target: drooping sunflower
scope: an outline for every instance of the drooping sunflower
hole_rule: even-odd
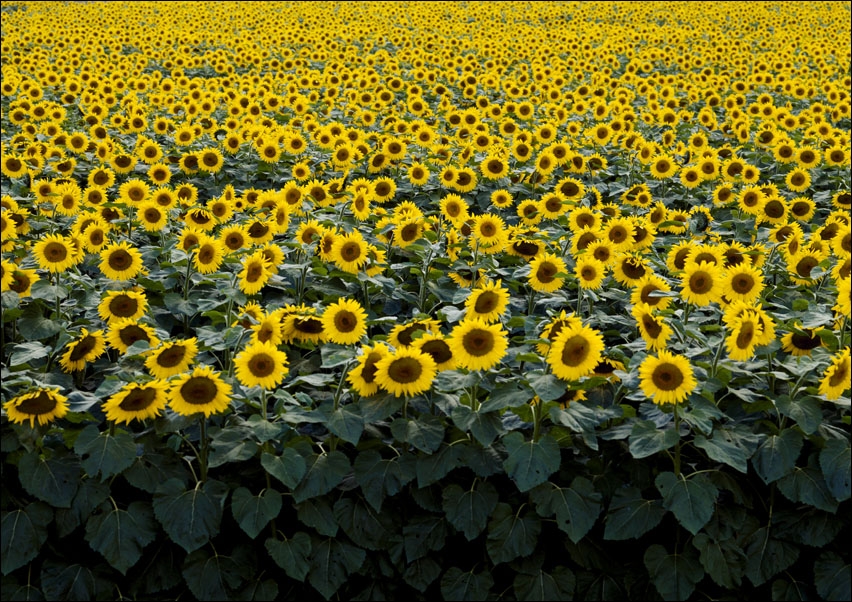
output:
[[[318,344],[325,340],[326,335],[321,318],[316,315],[315,309],[302,306],[295,311],[286,315],[282,319],[282,332],[284,342],[288,343],[297,342]]]
[[[411,346],[418,331],[422,331],[425,333],[435,333],[440,332],[440,321],[430,318],[417,318],[394,326],[388,334],[388,342],[396,348]]]
[[[266,342],[253,342],[237,355],[234,361],[236,376],[240,383],[247,387],[259,386],[265,389],[272,389],[278,386],[289,372],[288,359],[285,353],[277,348],[274,344]]]
[[[120,242],[112,243],[107,246],[101,251],[100,256],[101,260],[99,264],[99,268],[106,278],[113,280],[130,280],[140,274],[143,270],[143,263],[141,253],[128,242]]]
[[[545,252],[533,259],[530,263],[531,270],[528,279],[528,284],[535,290],[539,292],[554,292],[563,286],[565,280],[564,277],[559,277],[558,274],[567,272],[566,264],[560,257],[554,254]]]
[[[198,366],[193,371],[181,375],[172,384],[168,394],[168,401],[170,406],[175,413],[185,416],[191,416],[201,413],[208,417],[213,414],[223,413],[229,408],[232,391],[231,385],[224,381],[218,373],[208,366]]]
[[[641,303],[634,306],[631,312],[636,321],[640,335],[646,343],[647,348],[653,350],[660,350],[666,348],[668,340],[674,332],[661,315],[655,315],[655,309],[647,304]]]
[[[130,346],[139,341],[146,341],[151,349],[158,346],[160,342],[153,328],[134,319],[125,319],[111,321],[109,330],[106,338],[110,347],[118,350],[122,354],[126,353]]]
[[[57,389],[45,388],[40,388],[17,396],[3,404],[3,408],[11,422],[18,424],[30,423],[31,429],[37,421],[40,426],[47,424],[56,419],[61,419],[67,414],[69,409],[67,397],[59,393]]]
[[[322,315],[321,319],[327,340],[335,344],[348,345],[357,343],[366,334],[367,328],[366,322],[367,314],[358,302],[353,299],[341,299],[327,307]]]
[[[754,356],[754,351],[757,346],[762,334],[762,329],[758,313],[751,311],[745,311],[728,323],[729,333],[725,340],[726,349],[730,358],[737,361],[745,361]]]
[[[409,397],[427,391],[431,386],[437,372],[435,362],[429,354],[413,348],[400,348],[382,358],[375,363],[375,382],[384,390],[398,397],[403,396]]]
[[[817,348],[824,346],[822,340],[816,333],[817,329],[801,329],[798,331],[791,331],[783,335],[780,340],[783,350],[794,356],[810,356],[812,351]]]
[[[101,405],[107,419],[119,424],[124,423],[128,424],[133,420],[143,421],[149,418],[156,418],[162,413],[168,402],[168,392],[169,386],[167,382],[157,379],[147,382],[133,382],[127,384]]]
[[[107,291],[98,306],[98,312],[102,319],[110,323],[114,321],[126,319],[136,320],[143,316],[147,309],[147,299],[143,291],[131,290],[124,291]]]
[[[87,363],[93,361],[102,355],[105,350],[105,342],[103,331],[99,330],[90,332],[83,327],[79,337],[66,345],[65,350],[60,360],[60,364],[63,370],[68,373],[84,369]]]
[[[66,271],[76,263],[74,247],[72,241],[67,237],[55,234],[49,234],[37,242],[33,247],[33,254],[40,268],[47,270],[53,273],[60,273]]]
[[[682,291],[681,296],[687,303],[702,306],[720,302],[724,291],[725,273],[722,267],[708,262],[701,262],[687,265],[681,280]]]
[[[465,301],[465,306],[467,310],[466,318],[478,318],[483,320],[487,323],[497,322],[506,310],[509,302],[509,291],[502,284],[501,279],[495,282],[488,280],[477,285]]]
[[[646,357],[639,367],[640,385],[643,392],[656,404],[661,405],[669,403],[676,404],[686,399],[697,386],[691,365],[686,357],[661,350],[656,357],[652,356]]]
[[[850,348],[848,346],[832,357],[831,363],[823,373],[818,392],[829,400],[833,401],[839,399],[845,391],[849,390],[850,386],[850,375],[852,375],[852,366],[850,363]]]
[[[196,337],[188,339],[165,342],[149,352],[145,360],[145,365],[149,372],[157,379],[165,379],[185,371],[194,363],[198,350]]]
[[[552,341],[546,359],[552,370],[554,375],[564,380],[577,380],[590,374],[601,359],[604,347],[603,338],[600,332],[586,325],[576,323],[561,329],[559,333]]]
[[[500,324],[489,324],[480,319],[465,319],[454,328],[449,337],[449,344],[458,366],[471,370],[487,370],[498,364],[505,355],[508,348],[508,337]]]

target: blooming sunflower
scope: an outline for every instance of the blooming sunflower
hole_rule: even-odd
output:
[[[671,288],[665,279],[654,273],[648,273],[640,280],[634,284],[634,288],[631,294],[631,303],[635,305],[642,303],[660,310],[665,310],[671,302],[671,297],[665,294],[671,291]]]
[[[165,342],[149,352],[145,361],[145,365],[149,372],[157,379],[165,379],[169,377],[186,371],[194,361],[198,352],[197,339],[194,337],[189,339]]]
[[[728,299],[736,299],[751,304],[759,298],[764,287],[763,273],[760,270],[743,262],[733,266],[729,267],[725,270],[725,277],[723,283],[723,294]]]
[[[531,271],[528,278],[529,285],[535,290],[539,292],[553,292],[561,288],[565,281],[564,277],[558,277],[558,274],[567,272],[566,264],[560,257],[554,254],[545,252],[533,259],[530,263]]]
[[[754,356],[754,351],[757,346],[762,334],[762,329],[759,315],[753,311],[745,311],[728,323],[729,333],[725,340],[726,349],[730,358],[737,361],[745,361]]]
[[[453,355],[456,359],[458,366],[471,370],[487,370],[499,363],[505,355],[508,347],[508,337],[500,324],[489,324],[480,319],[465,319],[454,328],[449,339],[449,345]]]
[[[98,306],[98,312],[102,319],[110,323],[114,321],[126,319],[136,320],[144,315],[147,309],[147,299],[144,292],[133,290],[125,291],[108,291],[102,299]]]
[[[428,332],[414,339],[411,346],[416,349],[431,356],[435,362],[437,371],[451,370],[455,368],[457,363],[446,337],[441,332]]]
[[[641,336],[646,343],[647,348],[653,350],[666,349],[667,342],[673,333],[671,328],[665,321],[662,316],[654,315],[655,308],[643,303],[634,306],[631,312],[636,321]]]
[[[543,356],[547,355],[551,345],[559,333],[566,328],[578,325],[582,325],[582,320],[573,313],[569,314],[562,310],[559,314],[551,318],[543,328],[540,338],[546,340],[547,342],[538,343],[536,347],[537,351]]]
[[[99,268],[106,278],[113,280],[128,280],[134,278],[143,271],[143,265],[141,253],[128,241],[108,244],[100,253],[101,263],[100,261]]]
[[[28,421],[33,428],[37,420],[39,425],[44,425],[54,420],[63,418],[68,412],[68,400],[55,389],[45,388],[38,389],[19,395],[4,403],[3,407],[10,421],[20,425]]]
[[[509,302],[509,291],[503,286],[500,279],[495,282],[488,280],[477,285],[465,301],[465,306],[467,310],[466,318],[478,318],[483,320],[487,323],[497,322],[506,310]]]
[[[686,357],[661,350],[656,357],[652,356],[646,357],[639,367],[640,386],[645,395],[653,399],[654,403],[660,405],[669,403],[676,404],[686,399],[697,386],[691,366]]]
[[[271,263],[262,250],[258,250],[246,257],[242,264],[242,270],[238,273],[239,281],[238,286],[242,292],[249,295],[258,293],[266,284],[269,280],[272,274],[270,269]]]
[[[287,365],[288,359],[285,353],[269,342],[253,342],[237,355],[234,361],[236,376],[240,383],[247,387],[259,386],[265,389],[272,389],[278,386],[289,372]]]
[[[795,168],[786,175],[785,182],[788,190],[795,192],[804,192],[811,184],[811,176],[807,169],[799,168]]]
[[[852,366],[850,366],[850,347],[847,346],[832,358],[831,363],[823,373],[818,392],[829,400],[833,401],[839,399],[843,393],[850,389],[850,375],[852,375]]]
[[[388,342],[396,348],[411,346],[417,332],[422,331],[426,333],[435,332],[440,332],[440,321],[430,318],[422,318],[395,325],[388,334]]]
[[[167,394],[169,387],[167,382],[160,380],[154,380],[147,382],[135,382],[127,384],[101,405],[107,419],[119,424],[123,422],[129,424],[133,419],[141,421],[150,418],[157,418],[165,408],[168,402]]]
[[[229,408],[232,391],[231,386],[222,379],[220,375],[208,366],[198,366],[190,373],[186,373],[180,376],[173,382],[168,394],[169,405],[175,413],[185,416],[191,416],[202,412],[205,417],[224,412]]]
[[[336,266],[342,270],[349,273],[355,274],[368,262],[368,250],[366,242],[358,231],[354,231],[349,233],[341,235],[335,237],[331,249],[331,257]]]
[[[60,273],[65,271],[76,264],[76,256],[72,241],[67,237],[54,234],[50,234],[39,240],[33,247],[33,253],[37,263],[41,269],[47,270],[53,273]]]
[[[574,272],[580,287],[585,289],[596,290],[600,288],[606,275],[606,265],[592,256],[588,256],[582,255],[576,261]]]
[[[792,331],[783,335],[780,340],[783,350],[794,356],[810,356],[813,350],[823,346],[823,341],[816,333],[817,329],[797,329],[797,331]]]
[[[195,250],[193,254],[193,265],[198,272],[204,274],[215,273],[221,265],[224,259],[224,250],[221,242],[217,239],[205,235],[200,237],[199,245]]]
[[[374,347],[364,346],[361,347],[362,354],[358,357],[356,366],[347,374],[347,379],[354,390],[360,395],[366,397],[373,395],[378,391],[379,387],[376,378],[377,365],[380,360],[391,355],[390,349],[382,343],[377,343]]]
[[[601,359],[604,346],[602,335],[596,330],[581,323],[576,323],[560,330],[559,334],[552,341],[546,359],[552,370],[554,375],[564,380],[577,380],[590,374]]]
[[[652,158],[652,160],[650,168],[652,176],[657,179],[667,179],[675,175],[678,171],[678,167],[673,158],[665,154]]]
[[[384,390],[398,397],[403,396],[413,396],[428,390],[431,386],[437,371],[435,362],[429,354],[413,348],[401,348],[387,355],[375,363],[375,382]]]
[[[41,279],[35,269],[24,269],[14,268],[9,271],[9,283],[7,288],[5,284],[3,290],[10,290],[16,292],[20,298],[30,297],[32,293],[31,289],[33,284]],[[4,282],[5,280],[5,270],[4,272]]]
[[[315,309],[302,306],[299,310],[285,316],[282,320],[282,331],[284,342],[290,343],[295,341],[318,344],[325,340],[326,335],[321,318],[315,315]]]
[[[110,347],[116,349],[122,354],[126,353],[130,346],[139,341],[146,341],[151,348],[156,347],[160,342],[153,328],[134,319],[124,319],[114,320],[110,322],[110,328],[107,334],[107,341]]]
[[[687,265],[681,280],[681,297],[688,303],[700,306],[705,306],[715,302],[720,302],[724,291],[725,272],[722,267],[708,262],[700,262]]]
[[[321,318],[323,329],[326,334],[326,340],[336,344],[344,345],[355,344],[366,334],[367,328],[366,322],[367,314],[358,302],[352,299],[341,299],[326,308]]]
[[[88,362],[93,361],[102,355],[105,350],[105,339],[101,330],[90,332],[87,329],[83,328],[79,337],[66,345],[65,350],[60,360],[60,364],[64,371],[69,373],[74,371],[83,370]]]

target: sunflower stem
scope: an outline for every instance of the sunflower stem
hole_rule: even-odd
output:
[[[539,441],[541,434],[541,415],[540,406],[543,402],[542,403],[540,399],[537,403],[531,404],[531,409],[533,416],[533,432],[532,439],[535,444]]]
[[[527,316],[531,316],[534,314],[535,302],[535,292],[536,292],[534,288],[530,286],[529,288],[527,308],[528,310]]]
[[[192,257],[192,252],[189,252],[187,256],[187,263],[185,273],[184,284],[183,297],[184,301],[188,300],[189,293],[190,289],[191,279]]]
[[[715,379],[717,372],[717,365],[721,355],[721,351],[725,344],[725,338],[723,335],[714,355],[711,367],[710,377]]]
[[[673,461],[675,474],[680,478],[681,472],[681,443],[679,431],[680,429],[680,417],[678,413],[678,405],[676,402],[673,407],[674,421],[674,427],[678,436],[678,440],[675,447],[675,453]]]
[[[261,387],[261,414],[262,420],[266,421],[268,420],[267,415],[267,391],[265,387]]]
[[[208,470],[208,450],[207,421],[205,415],[199,418],[200,432],[200,446],[199,461],[201,478],[200,481],[202,483],[206,482]]]

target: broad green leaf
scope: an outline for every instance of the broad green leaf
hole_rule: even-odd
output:
[[[55,521],[59,538],[69,535],[89,517],[93,510],[108,498],[110,494],[110,488],[108,484],[102,483],[96,479],[88,478],[81,481],[70,508],[56,509]]]
[[[316,530],[321,535],[332,537],[336,536],[339,527],[334,517],[331,505],[325,497],[316,497],[304,501],[297,506],[297,517],[301,523]]]
[[[461,458],[461,465],[473,471],[478,477],[485,478],[503,472],[502,461],[500,454],[491,446],[487,447],[483,447],[475,444],[457,444],[456,446],[462,449]]]
[[[261,464],[266,471],[281,482],[289,489],[294,489],[300,482],[304,476],[307,468],[305,460],[294,448],[285,448],[281,456],[277,456],[264,452],[261,457]]]
[[[659,429],[653,421],[647,420],[641,420],[634,423],[632,430],[628,439],[629,445],[629,450],[634,459],[640,459],[645,458],[672,447],[678,442],[679,438],[677,431],[673,428],[669,428]]]
[[[771,585],[771,599],[774,602],[803,602],[809,599],[805,591],[811,589],[811,583],[807,583],[793,579],[789,581],[785,578],[776,578]],[[789,572],[784,575],[790,577]]]
[[[311,557],[310,572],[308,578],[310,584],[327,599],[331,598],[346,581],[350,575],[360,569],[366,557],[365,550],[341,540],[333,539],[326,539],[314,545]]]
[[[595,409],[589,407],[580,401],[569,403],[568,408],[552,407],[549,414],[554,423],[564,426],[576,433],[592,433],[600,421]]]
[[[402,541],[393,519],[396,515],[389,513],[378,513],[360,497],[346,497],[338,499],[333,508],[334,517],[341,528],[347,536],[361,547],[374,551],[389,548],[391,543]]]
[[[241,586],[238,591],[235,599],[241,601],[269,601],[278,599],[279,587],[277,582],[271,578],[265,579],[258,578],[249,580],[249,582]]]
[[[752,456],[759,442],[758,436],[741,429],[730,429],[723,427],[718,427],[713,432],[712,436],[708,438],[700,434],[696,435],[693,442],[695,446],[704,450],[710,459],[729,465],[745,475],[748,470],[748,461]]]
[[[505,408],[517,406],[524,403],[532,397],[532,393],[517,382],[513,381],[511,382],[502,384],[494,388],[489,394],[487,399],[483,402],[479,408],[479,412],[487,413],[501,410]]]
[[[187,467],[186,463],[181,461],[178,456],[166,448],[159,451],[146,447],[145,453],[138,457],[135,463],[121,474],[131,485],[153,495],[159,485],[172,478],[187,482],[193,476]]]
[[[848,439],[829,439],[819,454],[819,463],[822,470],[827,487],[836,500],[843,501],[850,498],[850,480],[852,480],[852,455],[850,455],[850,444]]]
[[[778,480],[791,472],[795,466],[803,445],[803,439],[801,433],[796,429],[788,428],[775,435],[769,435],[758,448],[752,458],[752,463],[759,477],[767,484]]]
[[[610,504],[606,519],[606,525],[603,538],[607,540],[623,540],[637,538],[652,530],[659,524],[666,512],[662,505],[661,500],[647,500],[642,497],[640,489],[628,485],[616,491]]]
[[[24,339],[28,341],[42,340],[53,336],[60,332],[62,328],[60,323],[46,318],[40,315],[40,311],[34,303],[27,308],[19,319],[15,322],[17,330]],[[32,311],[28,308],[31,307],[36,311]]]
[[[0,523],[0,540],[2,544],[0,548],[0,567],[3,575],[7,575],[11,572],[27,564],[37,556],[48,535],[47,527],[53,521],[53,513],[48,506],[40,502],[32,502],[22,509],[2,513],[2,519]]]
[[[89,425],[80,433],[75,442],[74,451],[82,457],[82,466],[88,475],[94,477],[100,474],[102,483],[113,476],[122,472],[131,466],[137,458],[136,445],[131,435],[123,431],[117,431],[112,437],[108,431],[101,433],[96,425]]]
[[[208,468],[214,468],[232,462],[242,462],[255,456],[259,447],[258,443],[251,438],[251,430],[245,427],[233,427],[220,430],[212,437],[210,443],[211,451],[208,462]]]
[[[794,502],[801,502],[832,513],[838,509],[838,503],[828,488],[822,473],[818,467],[814,456],[812,456],[807,467],[796,467],[786,476],[778,480],[777,485],[779,490],[790,500]]]
[[[530,492],[530,499],[535,504],[537,513],[545,519],[555,514],[557,525],[575,543],[579,542],[594,525],[601,511],[601,494],[594,490],[593,484],[587,479],[583,477],[576,477],[569,487],[561,487],[551,482],[547,482],[538,486]]]
[[[814,564],[814,575],[817,591],[823,600],[847,600],[852,599],[852,567],[835,553],[826,551],[821,554]]]
[[[282,506],[282,497],[280,493],[272,489],[265,489],[258,495],[253,495],[246,487],[240,487],[234,491],[231,500],[231,511],[241,528],[251,539],[255,539],[264,527],[273,519],[278,516]]]
[[[213,480],[198,484],[187,490],[183,483],[176,479],[170,479],[157,488],[153,502],[155,516],[171,539],[189,553],[193,552],[205,544],[218,533],[225,499],[228,489],[224,483]]]
[[[811,435],[815,433],[818,428],[822,423],[823,415],[822,409],[818,401],[809,397],[803,397],[793,400],[788,396],[784,395],[777,399],[776,404],[781,414],[794,420],[806,435]]]
[[[732,590],[740,587],[745,570],[746,556],[742,549],[738,547],[733,539],[718,541],[704,533],[700,533],[693,538],[692,543],[700,552],[699,559],[704,569],[710,576],[715,583],[722,587]]]
[[[451,470],[461,465],[461,459],[463,450],[461,445],[444,445],[435,453],[428,455],[422,455],[417,458],[416,469],[417,483],[419,488],[424,488],[443,479]]]
[[[425,514],[416,515],[406,522],[403,528],[404,547],[407,561],[410,563],[424,557],[431,551],[438,551],[444,547],[447,534],[446,520],[441,516]]]
[[[490,446],[497,436],[503,432],[502,422],[496,412],[491,412],[483,413],[482,410],[476,411],[465,405],[458,405],[452,411],[451,417],[456,426],[463,431],[470,431],[476,439],[485,447]]]
[[[104,512],[91,516],[86,525],[86,539],[91,547],[102,555],[113,568],[126,575],[127,571],[137,563],[142,554],[143,549],[156,538],[157,528],[150,505],[145,502],[137,501],[130,504],[127,510],[122,510],[112,505],[107,505]]]
[[[571,570],[562,566],[558,566],[550,573],[540,570],[536,574],[518,573],[513,580],[513,588],[517,601],[532,602],[558,600],[572,600],[576,584],[576,578]]]
[[[269,538],[265,541],[265,546],[268,552],[277,565],[285,571],[288,576],[299,581],[303,582],[310,568],[311,539],[306,533],[298,531],[292,537],[281,540]]]
[[[552,401],[557,399],[566,392],[566,384],[554,375],[550,373],[533,376],[528,380],[529,384],[535,393],[543,402]]]
[[[412,562],[407,563],[403,576],[403,580],[409,585],[418,591],[423,592],[437,579],[441,572],[441,567],[434,559],[428,558],[420,558]]]
[[[449,522],[458,530],[462,532],[469,541],[479,535],[486,526],[490,514],[497,504],[499,496],[496,489],[491,483],[476,479],[470,489],[466,490],[456,484],[451,484],[443,490],[443,509]]]
[[[689,554],[673,554],[669,555],[664,547],[658,544],[654,544],[647,549],[644,556],[644,563],[657,590],[664,600],[688,600],[695,589],[695,585],[701,581],[704,576],[704,572],[699,561]]]
[[[391,496],[396,495],[402,488],[406,484],[414,478],[414,467],[412,463],[403,461],[398,457],[384,459],[376,450],[365,450],[356,457],[353,465],[355,478],[361,488],[365,498],[377,512],[381,511],[382,504],[386,495]]]
[[[220,555],[216,552],[205,549],[200,549],[188,555],[184,562],[182,572],[185,582],[197,600],[219,600],[224,601],[233,599],[232,593],[245,581],[241,575],[241,567],[232,557]]]
[[[655,481],[656,486],[663,497],[663,508],[672,511],[680,524],[694,535],[709,521],[713,513],[718,490],[714,484],[702,474],[689,478],[669,472],[659,473]]]
[[[777,511],[773,516],[773,525],[776,534],[779,539],[817,548],[821,548],[831,543],[844,527],[844,518],[834,513],[827,512],[814,508],[807,508],[795,507],[794,509]]]
[[[384,395],[380,394],[361,398],[358,402],[364,424],[370,424],[382,421],[391,416],[401,409],[404,403],[403,398],[388,394]]]
[[[487,570],[475,574],[473,571],[465,572],[456,567],[452,567],[441,577],[440,588],[443,599],[463,602],[483,600],[487,599],[491,588],[494,584],[493,578]]]
[[[425,414],[415,419],[395,418],[391,424],[391,433],[399,442],[408,443],[428,454],[434,453],[440,446],[444,438],[445,428],[439,417]]]
[[[41,572],[41,588],[47,600],[58,601],[67,601],[94,600],[100,599],[99,593],[103,593],[104,585],[89,568],[80,564],[68,564],[49,560],[44,563]]]
[[[341,451],[333,451],[328,453],[313,455],[307,460],[307,467],[305,475],[301,482],[293,492],[294,502],[299,503],[310,498],[326,494],[339,484],[350,471],[350,464],[348,458]]]
[[[544,435],[537,441],[526,441],[523,435],[519,432],[513,432],[502,439],[508,454],[503,465],[509,477],[513,479],[521,492],[525,492],[546,481],[548,477],[559,469],[561,461],[561,454],[557,441],[548,435]]]
[[[81,471],[80,466],[74,458],[68,456],[43,459],[35,452],[29,452],[21,456],[18,465],[18,476],[21,484],[28,493],[56,508],[69,508],[78,488],[81,477]]]
[[[799,547],[772,537],[769,527],[761,527],[746,538],[743,543],[747,560],[745,574],[754,586],[759,586],[792,565],[799,558]]]
[[[347,442],[356,446],[364,429],[364,422],[357,405],[350,404],[339,406],[337,410],[330,408],[327,417],[326,426],[330,432]]]
[[[40,359],[46,357],[50,351],[49,347],[37,341],[16,344],[9,360],[9,367],[18,366],[30,363],[34,360]]]
[[[516,558],[529,556],[535,550],[542,527],[541,520],[531,512],[527,512],[522,516],[512,508],[509,504],[499,503],[496,507],[488,524],[488,532],[486,546],[487,551],[494,564],[508,562]]]

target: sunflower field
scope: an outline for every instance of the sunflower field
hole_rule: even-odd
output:
[[[850,2],[10,2],[2,1],[2,156],[2,438],[2,600],[850,600],[850,238]]]

